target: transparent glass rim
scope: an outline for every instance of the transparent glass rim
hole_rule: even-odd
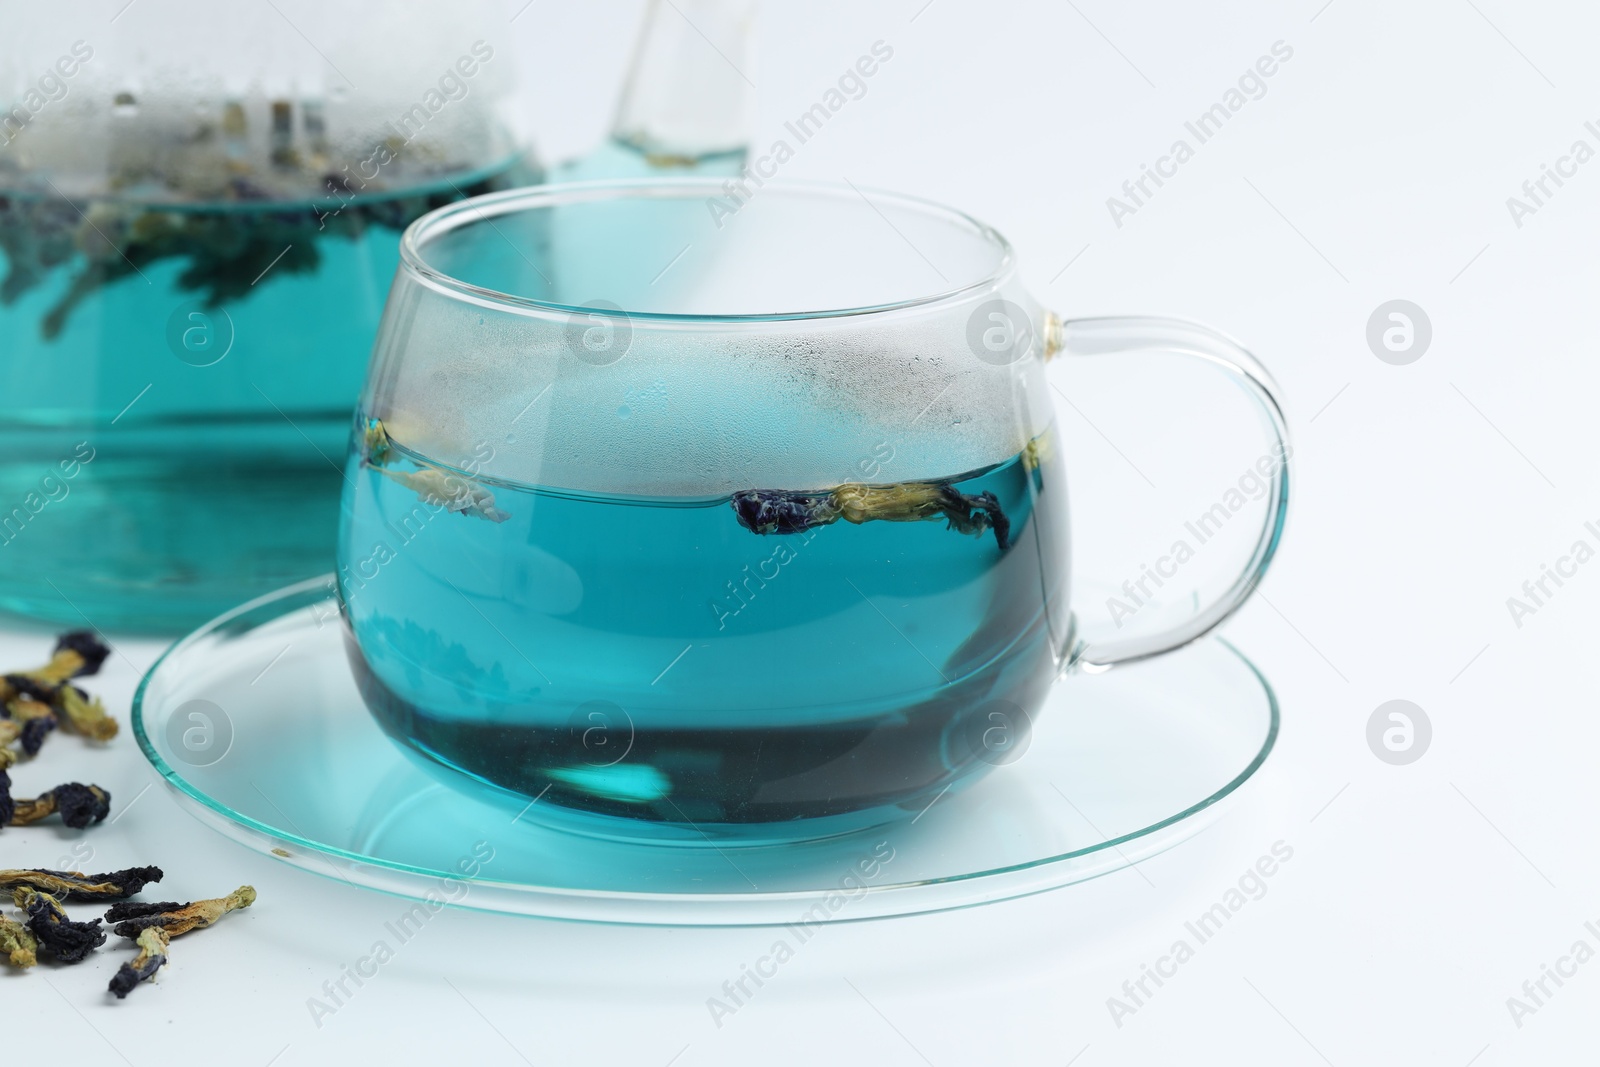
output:
[[[567,204],[626,199],[678,199],[725,195],[726,178],[648,178],[599,180],[547,184],[472,197],[438,208],[411,223],[400,238],[401,269],[427,284],[473,302],[519,312],[532,311],[564,316],[593,310],[588,306],[546,301],[474,285],[428,264],[425,253],[427,243],[460,227],[513,214]],[[983,238],[997,253],[996,265],[975,281],[889,303],[754,314],[691,314],[621,310],[630,320],[661,323],[736,324],[865,316],[943,304],[996,289],[1015,271],[1015,249],[998,230],[966,213],[933,200],[880,189],[826,181],[771,180],[759,187],[763,199],[785,195],[864,200],[876,210],[879,203],[888,203],[941,218]]]

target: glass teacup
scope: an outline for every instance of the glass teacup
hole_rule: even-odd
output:
[[[476,198],[433,212],[409,228],[359,408],[346,470],[338,583],[352,661],[371,711],[390,735],[459,785],[470,780],[538,802],[532,814],[603,834],[698,840],[819,835],[892,819],[1018,754],[1049,688],[1072,667],[1097,669],[1171,650],[1208,632],[1247,598],[1276,547],[1288,492],[1284,424],[1265,372],[1238,346],[1201,328],[1168,320],[1058,320],[1021,290],[1009,244],[991,228],[938,204],[846,186],[688,180],[560,185]],[[1260,401],[1275,456],[1263,530],[1242,575],[1173,629],[1107,644],[1084,644],[1070,611],[1066,491],[1044,362],[1057,354],[1117,351],[1174,351],[1206,359],[1235,375]]]

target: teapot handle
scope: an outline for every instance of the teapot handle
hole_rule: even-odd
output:
[[[1153,657],[1179,648],[1206,635],[1239,609],[1255,590],[1274,555],[1283,532],[1289,495],[1289,458],[1292,453],[1285,420],[1272,377],[1249,352],[1222,334],[1194,323],[1175,319],[1147,317],[1108,317],[1062,320],[1052,315],[1047,320],[1044,334],[1046,358],[1160,353],[1190,356],[1219,367],[1257,400],[1277,470],[1267,477],[1269,485],[1263,529],[1242,571],[1229,588],[1182,623],[1157,633],[1079,643],[1071,651],[1068,665],[1094,674],[1116,665]]]

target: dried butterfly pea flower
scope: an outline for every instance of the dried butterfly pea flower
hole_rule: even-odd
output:
[[[146,885],[161,881],[165,873],[159,867],[145,866],[100,874],[86,875],[82,873],[41,869],[0,870],[0,888],[26,886],[52,895],[66,902],[123,899],[140,893]]]
[[[395,455],[392,442],[380,419],[368,418],[363,426],[361,445],[362,463],[417,494],[424,503],[456,513],[485,519],[497,523],[505,522],[511,516],[497,507],[494,495],[471,477],[461,472],[421,463],[418,470],[411,471],[388,468],[387,464]]]
[[[15,815],[15,803],[11,796],[11,782],[8,772],[0,768],[0,826],[10,825]]]
[[[323,261],[323,237],[356,240],[377,226],[400,231],[431,209],[468,197],[535,181],[540,175],[524,166],[444,190],[393,198],[394,175],[362,180],[353,196],[348,177],[326,174],[331,161],[324,149],[283,143],[278,124],[257,132],[228,117],[238,102],[228,102],[218,137],[214,122],[151,125],[143,140],[163,147],[157,157],[111,167],[105,182],[110,199],[66,200],[45,185],[26,197],[0,198],[0,301],[6,304],[47,283],[61,294],[39,322],[42,336],[55,339],[78,308],[104,288],[163,261],[173,261],[174,286],[216,307],[247,297],[269,266],[273,276],[315,270]],[[402,185],[473,165],[466,160],[437,158],[421,173],[399,177]],[[270,167],[251,162],[245,142],[270,137]],[[170,203],[139,203],[142,197],[117,198],[124,190],[158,186]],[[301,121],[314,142],[317,121],[307,109]],[[393,155],[401,154],[405,138],[383,141]],[[253,203],[263,210],[226,210],[233,203]],[[328,205],[331,193],[341,188],[337,206]]]
[[[76,687],[69,684],[64,684],[58,689],[54,706],[63,717],[63,724],[72,732],[97,741],[109,740],[117,734],[119,727],[117,721],[109,717],[99,697],[92,698]]]
[[[26,674],[12,674],[4,676],[4,681],[9,690],[6,696],[7,703],[18,698],[27,698],[47,704],[54,699],[58,684],[40,681]]]
[[[758,534],[793,534],[836,521],[839,514],[831,493],[823,494],[762,490],[749,490],[733,493],[732,504],[740,524]]]
[[[424,503],[443,508],[453,513],[486,519],[497,524],[507,521],[511,516],[497,507],[493,494],[465,475],[431,466],[422,466],[419,470],[409,471],[375,467],[378,472],[417,494]]]
[[[104,919],[109,923],[117,924],[115,930],[120,936],[132,938],[142,929],[152,925],[163,925],[175,915],[187,908],[194,906],[194,902],[186,904],[174,901],[126,901],[114,904],[104,913]]]
[[[23,719],[50,717],[53,723],[65,726],[72,732],[100,741],[108,740],[118,734],[118,723],[109,717],[101,700],[68,683],[48,687],[23,675],[10,675],[3,679],[15,695],[0,705],[0,714],[8,718]]]
[[[4,916],[0,916],[0,951],[7,954],[11,965],[21,968],[36,966],[38,942],[34,935],[24,925]]]
[[[96,674],[109,654],[109,648],[90,631],[70,631],[59,637],[49,662],[40,668],[6,675],[5,680],[8,691],[2,694],[7,700],[19,693],[48,703],[57,688],[69,679]]]
[[[952,530],[977,537],[991,528],[1002,551],[1009,547],[1010,522],[993,493],[964,494],[949,484],[908,482],[889,485],[845,484],[825,493],[776,490],[743,490],[733,494],[732,505],[740,525],[758,534],[791,534],[834,523],[842,518],[856,525],[875,520],[905,522],[944,518]]]
[[[164,928],[157,926],[142,930],[135,941],[141,951],[132,961],[123,963],[109,983],[108,990],[123,1000],[139,983],[153,977],[158,969],[167,963],[171,936]]]
[[[213,925],[229,912],[251,906],[257,899],[255,888],[245,885],[225,897],[180,904],[173,902],[127,902],[114,905],[105,913],[106,922],[115,923],[114,933],[126,938],[136,938],[141,931],[153,926],[163,927],[173,937]]]
[[[118,723],[108,716],[101,701],[70,684],[70,679],[97,673],[109,653],[109,648],[90,631],[73,631],[60,636],[49,664],[35,670],[9,674],[0,679],[0,717],[36,717],[46,711],[53,715],[58,723],[73,732],[100,741],[108,740],[118,732]]]
[[[59,720],[51,707],[29,697],[18,696],[4,705],[8,717],[7,721],[17,724],[20,743],[23,753],[31,757],[36,756],[47,734],[57,727]]]
[[[67,679],[97,672],[107,651],[89,632],[78,632],[63,636],[50,663],[35,671],[9,674],[0,678],[0,722],[7,718],[27,720],[50,718],[50,726],[35,726],[28,734],[24,746],[29,755],[35,754],[46,733],[58,725],[95,740],[108,740],[118,732],[118,724],[107,715],[102,702],[69,683]]]
[[[59,812],[64,823],[70,828],[81,829],[104,820],[109,813],[110,794],[97,786],[74,783],[64,783],[33,800],[14,801],[14,810],[7,821],[9,825],[27,825]]]
[[[54,710],[47,701],[41,701],[25,695],[19,695],[5,702],[7,717],[25,722],[32,719],[47,717],[54,717]]]
[[[1025,469],[1036,472],[1043,463],[1051,461],[1054,457],[1053,438],[1050,433],[1046,432],[1029,440],[1023,449],[1022,458]]]
[[[100,928],[101,920],[97,918],[86,923],[70,921],[55,898],[25,886],[15,889],[14,899],[17,907],[29,916],[27,926],[39,943],[61,963],[72,964],[81,962],[92,950],[105,942],[107,933]]]
[[[362,431],[361,452],[364,464],[381,467],[386,464],[391,454],[391,443],[382,421],[375,418],[367,418]]]
[[[37,755],[45,738],[57,725],[57,721],[53,714],[29,719],[22,724],[20,739],[20,746],[24,754],[31,757]]]
[[[377,225],[398,231],[429,210],[465,197],[528,183],[539,176],[522,167],[440,191],[407,196],[341,195],[337,209],[318,205],[332,189],[353,193],[348,176],[330,174],[326,151],[282,143],[279,125],[250,132],[237,102],[226,104],[219,138],[214,125],[159,124],[144,135],[145,142],[163,146],[158,161],[113,166],[106,177],[110,194],[159,181],[172,203],[148,205],[131,200],[70,200],[56,195],[0,197],[0,301],[9,304],[28,291],[55,282],[70,268],[63,293],[40,321],[43,337],[57,337],[77,308],[103,288],[163,261],[173,261],[176,287],[215,307],[246,297],[273,263],[273,275],[314,271],[323,260],[319,247],[324,236],[355,240]],[[245,159],[246,142],[260,138],[271,146],[270,167]],[[470,169],[468,160],[436,158],[430,174]],[[379,193],[395,189],[392,177],[359,180],[358,189]],[[273,210],[233,211],[218,204],[275,202]],[[303,129],[314,142],[317,121],[309,109],[302,114]],[[398,136],[383,143],[396,156],[407,142]],[[184,205],[210,205],[210,210],[184,211]]]
[[[93,631],[80,630],[66,632],[58,637],[49,670],[72,669],[65,677],[75,677],[92,676],[98,672],[110,652],[109,648]],[[77,662],[73,667],[74,657]]]

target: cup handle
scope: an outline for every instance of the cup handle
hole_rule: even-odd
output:
[[[1258,585],[1275,553],[1283,531],[1289,492],[1289,443],[1287,426],[1272,377],[1249,352],[1217,331],[1183,320],[1149,317],[1106,317],[1065,320],[1049,315],[1044,333],[1046,358],[1159,353],[1192,356],[1228,372],[1258,403],[1267,437],[1281,460],[1278,474],[1270,483],[1265,522],[1256,544],[1240,575],[1225,592],[1181,624],[1157,633],[1116,640],[1079,643],[1070,656],[1069,665],[1091,673],[1173,651],[1209,633],[1241,607]]]

